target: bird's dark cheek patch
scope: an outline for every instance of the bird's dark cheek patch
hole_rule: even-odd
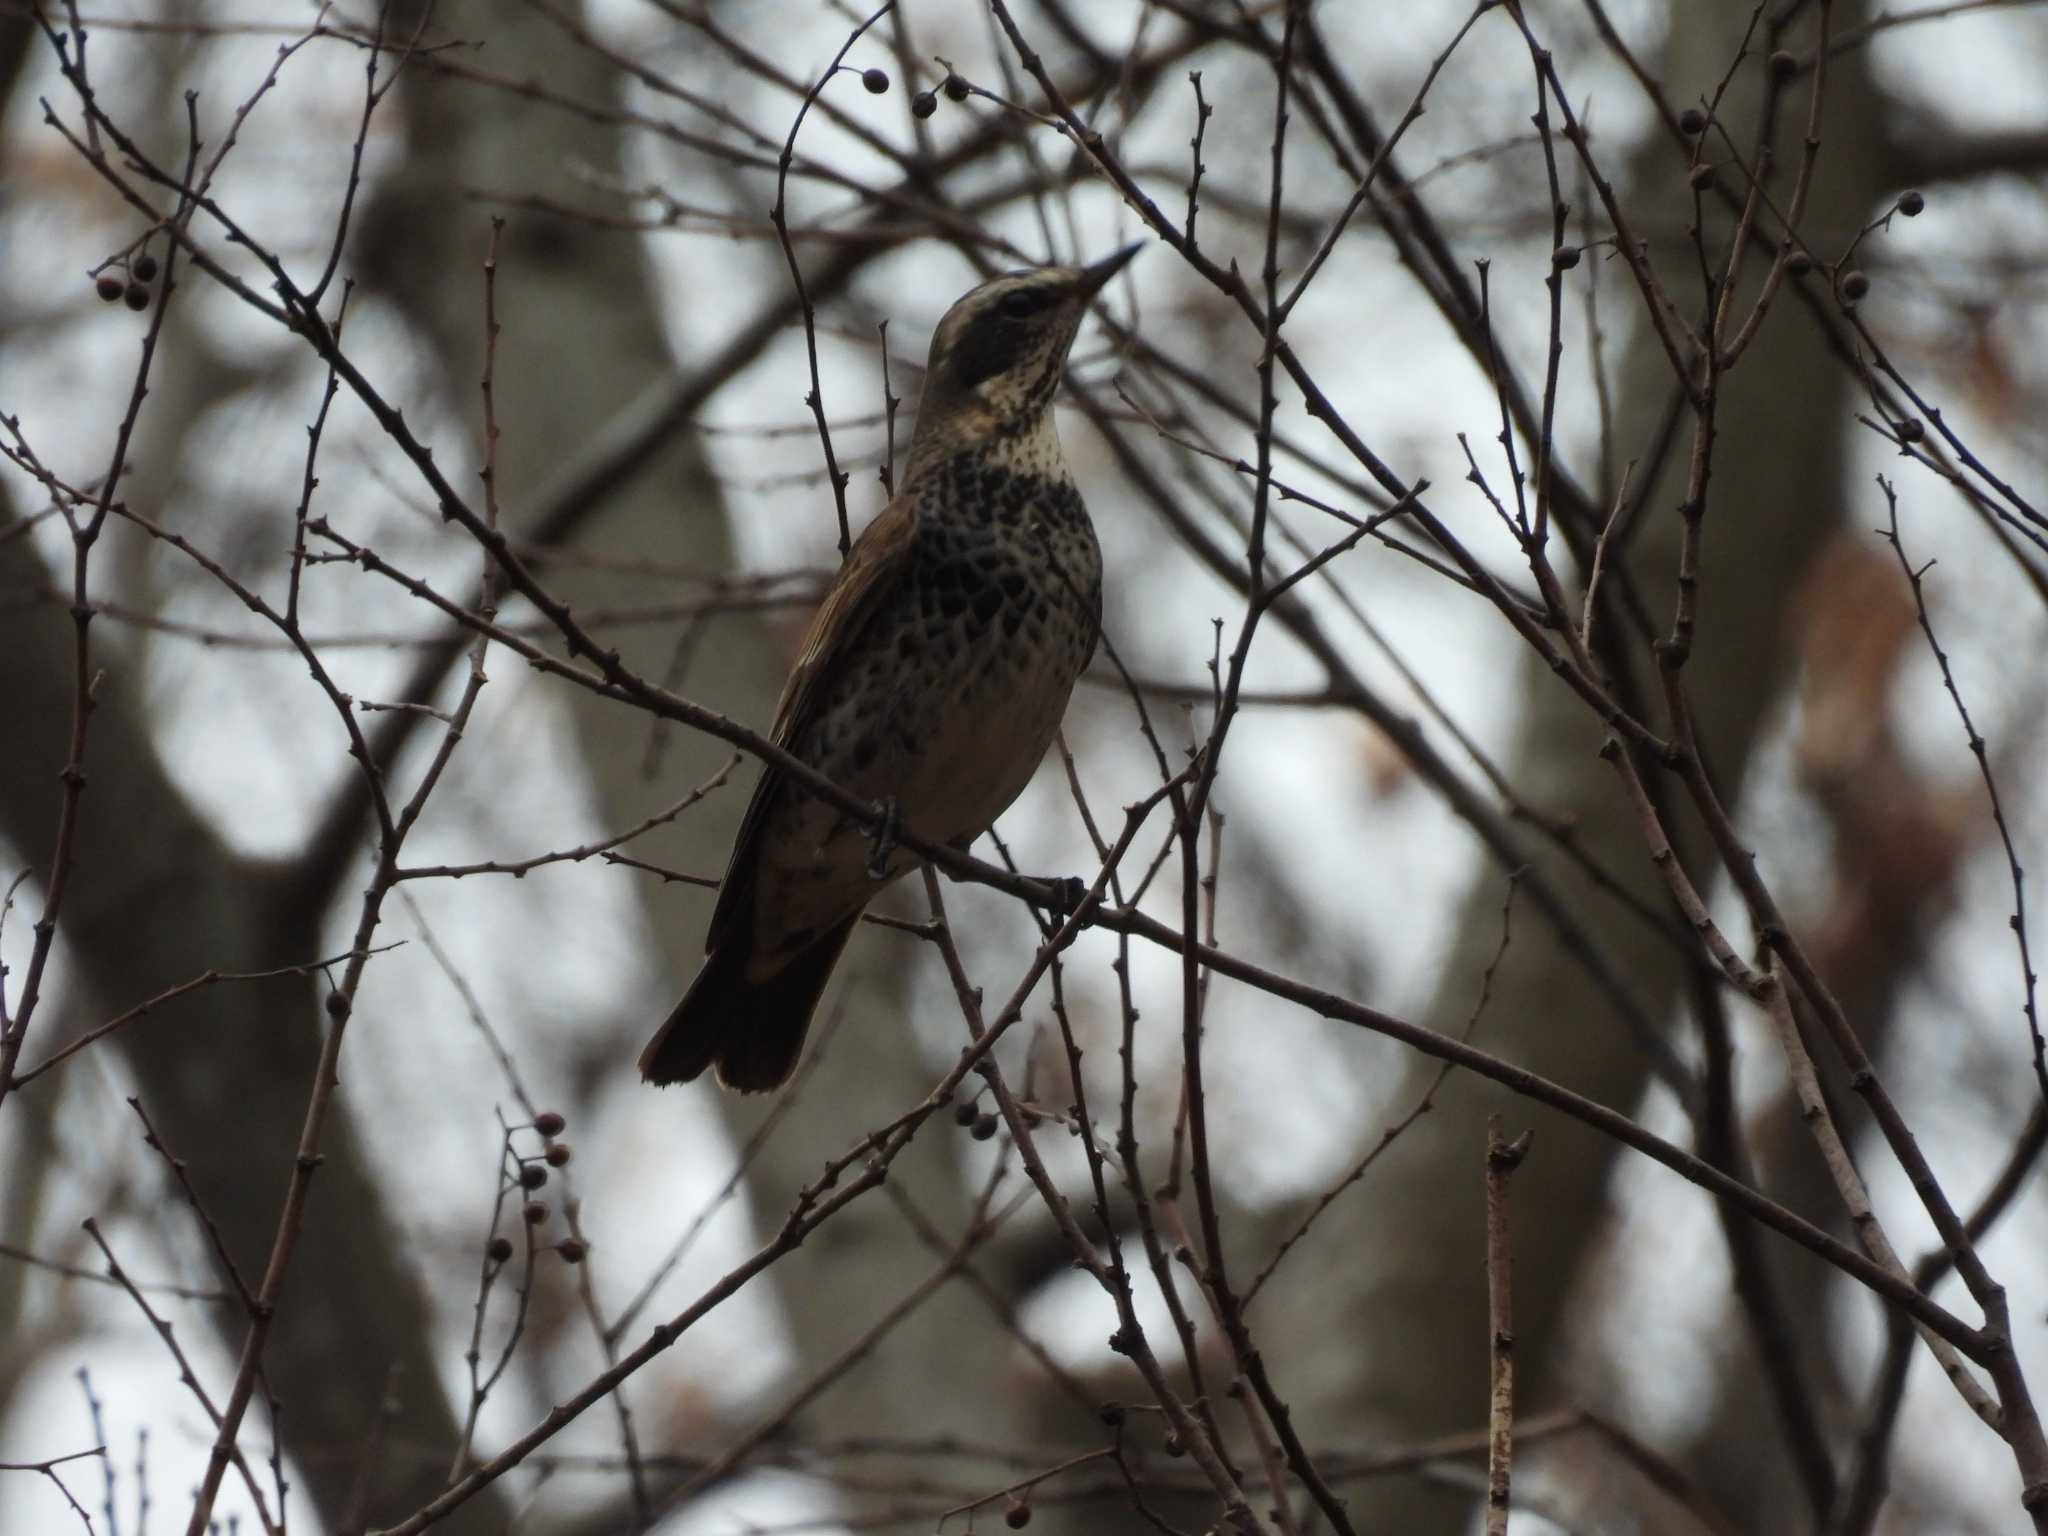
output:
[[[998,325],[980,324],[970,329],[962,339],[954,355],[955,385],[962,390],[971,389],[1002,372],[1015,358],[1014,346]]]

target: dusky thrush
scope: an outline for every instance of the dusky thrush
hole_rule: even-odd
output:
[[[989,828],[1027,784],[1058,729],[1073,685],[1097,645],[1102,567],[1094,529],[1062,456],[1051,403],[1089,300],[1140,248],[1134,245],[1088,267],[1050,266],[1000,275],[964,295],[943,317],[934,336],[901,490],[856,540],[812,621],[775,713],[771,739],[857,797],[889,807],[896,824],[926,842],[964,847]],[[714,1065],[720,1082],[738,1091],[769,1091],[793,1074],[812,1014],[851,931],[869,900],[916,861],[770,769],[760,778],[737,835],[709,927],[705,966],[639,1059],[643,1078],[658,1085],[690,1081]]]

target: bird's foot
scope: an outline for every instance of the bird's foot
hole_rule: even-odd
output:
[[[892,796],[877,803],[878,821],[871,837],[871,850],[866,872],[870,879],[879,882],[890,878],[889,861],[896,848],[901,822],[899,804]]]
[[[1089,885],[1075,876],[1055,877],[1045,882],[1049,888],[1051,898],[1047,908],[1049,915],[1058,920],[1063,920],[1077,911],[1088,895]]]

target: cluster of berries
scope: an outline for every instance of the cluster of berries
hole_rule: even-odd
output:
[[[155,257],[144,251],[127,260],[111,263],[96,276],[95,291],[100,299],[107,303],[124,302],[130,310],[141,312],[150,304],[151,291],[148,286],[159,273],[159,263]],[[125,279],[112,269],[116,266],[125,266],[128,275]]]
[[[937,90],[927,89],[913,94],[910,106],[913,116],[922,119],[931,117],[937,109],[937,95],[942,91],[950,101],[957,103],[966,101],[972,92],[968,82],[950,70]],[[878,95],[886,93],[890,87],[890,77],[886,71],[877,67],[870,67],[860,72],[863,85],[868,92]]]
[[[571,1160],[572,1152],[569,1143],[557,1139],[567,1127],[564,1117],[553,1111],[544,1111],[536,1117],[532,1128],[540,1133],[544,1142],[544,1149],[538,1156],[520,1159],[517,1177],[518,1186],[528,1195],[521,1208],[521,1218],[529,1227],[538,1228],[549,1219],[552,1211],[547,1201],[538,1197],[538,1193],[549,1181],[549,1169],[563,1167]],[[498,1234],[492,1236],[487,1246],[487,1255],[493,1264],[503,1265],[514,1257],[514,1245],[508,1237]],[[586,1243],[570,1235],[553,1244],[555,1250],[566,1263],[579,1263],[587,1253]]]

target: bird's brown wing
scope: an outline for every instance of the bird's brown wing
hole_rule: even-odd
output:
[[[897,584],[907,566],[918,523],[914,504],[908,496],[894,498],[858,537],[813,618],[779,700],[770,735],[775,745],[790,750],[830,695],[860,632]],[[766,825],[768,810],[780,788],[782,778],[771,767],[760,777],[738,831],[707,934],[706,952],[716,949],[722,935],[743,912],[751,894],[755,845]]]

